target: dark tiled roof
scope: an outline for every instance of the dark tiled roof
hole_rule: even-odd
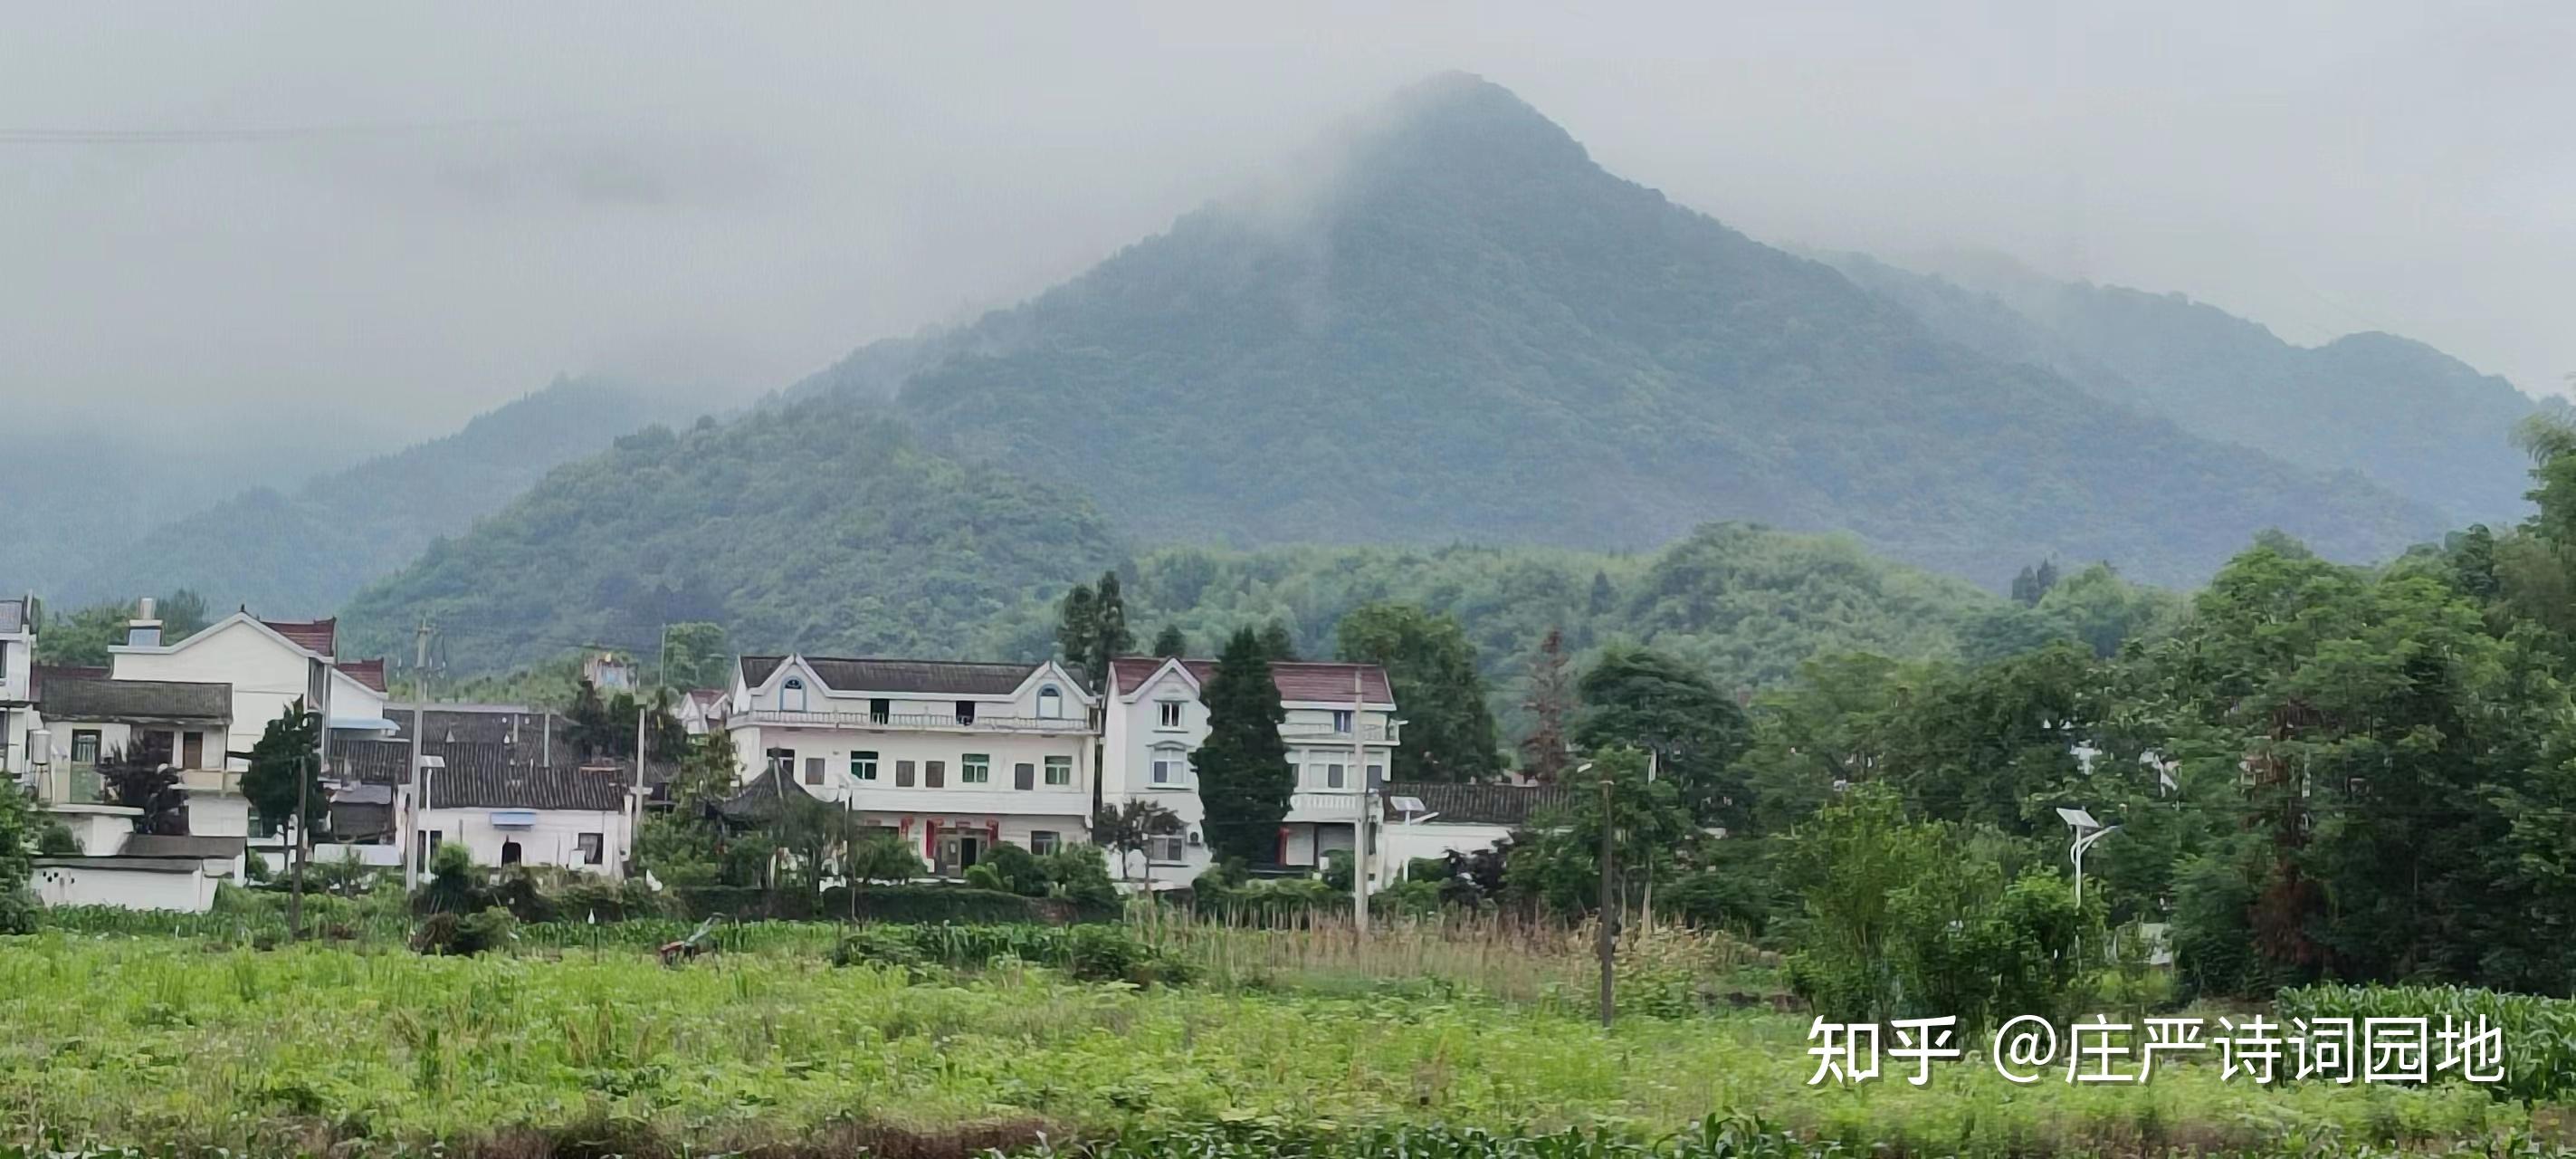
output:
[[[260,621],[267,627],[307,650],[326,656],[335,654],[336,618],[311,621]]]
[[[777,817],[788,793],[811,798],[811,792],[791,776],[780,776],[776,770],[765,770],[744,784],[732,797],[708,803],[709,810],[729,821],[740,823],[762,823]]]
[[[334,665],[337,670],[355,679],[363,686],[380,693],[388,692],[385,660],[379,658],[371,660],[342,662]]]
[[[1007,695],[1017,690],[1038,666],[1034,664],[892,659],[805,657],[805,662],[832,691],[946,695]],[[787,658],[782,656],[742,656],[740,663],[745,684],[756,687],[768,679]]]
[[[238,836],[168,835],[136,834],[127,838],[118,853],[123,856],[162,857],[227,858],[242,855],[248,846],[246,838]]]
[[[1347,703],[1351,699],[1354,673],[1359,674],[1364,700],[1372,704],[1392,704],[1393,700],[1384,670],[1380,666],[1337,662],[1282,661],[1271,664],[1274,682],[1283,701]],[[1132,690],[1152,676],[1165,661],[1157,657],[1121,657],[1112,661],[1116,684],[1122,692]],[[1213,674],[1217,665],[1214,660],[1185,659],[1180,662],[1202,686]]]
[[[552,740],[559,756],[570,752],[565,746],[572,726],[570,720],[545,708],[515,705],[430,705],[422,710],[423,737],[428,743],[459,742],[514,745],[524,750],[523,757],[534,760],[547,746],[549,717],[552,721]],[[409,703],[392,703],[387,705],[386,716],[397,725],[393,738],[409,740],[413,714]]]
[[[631,766],[580,767],[572,764],[538,765],[533,750],[524,746],[432,742],[423,744],[423,754],[438,756],[446,766],[429,776],[430,807],[555,809],[605,811],[622,809],[632,777]],[[335,770],[342,780],[385,785],[408,784],[410,748],[408,741],[350,741],[339,749]]]
[[[40,698],[44,686],[48,681],[61,680],[105,680],[110,678],[111,669],[107,667],[38,664],[31,667],[31,694]]]
[[[1389,782],[1382,788],[1382,800],[1388,802],[1386,816],[1391,822],[1403,819],[1392,803],[1396,797],[1410,796],[1421,800],[1429,813],[1439,814],[1428,823],[1479,824],[1519,827],[1569,803],[1569,791],[1561,786],[1527,786],[1422,782]]]
[[[226,724],[231,718],[231,685],[223,683],[95,679],[63,679],[58,676],[45,682],[40,693],[41,712],[48,718],[79,722],[181,723]]]

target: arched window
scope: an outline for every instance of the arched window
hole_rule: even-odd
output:
[[[500,865],[516,865],[521,863],[523,858],[522,846],[516,841],[506,841],[502,847],[500,857]]]
[[[781,707],[789,711],[805,711],[808,705],[806,685],[800,677],[790,677],[782,684]]]
[[[1058,687],[1050,684],[1041,687],[1038,693],[1038,716],[1043,719],[1060,719],[1063,715],[1063,695]]]

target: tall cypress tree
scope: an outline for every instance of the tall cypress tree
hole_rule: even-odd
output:
[[[1079,666],[1085,663],[1097,633],[1096,601],[1089,585],[1075,584],[1060,601],[1057,641],[1060,652],[1067,663]]]
[[[1155,638],[1152,648],[1153,654],[1158,657],[1169,658],[1180,658],[1187,654],[1187,637],[1177,625],[1166,624]]]
[[[1288,809],[1294,781],[1278,729],[1286,715],[1270,670],[1270,656],[1258,634],[1246,627],[1229,639],[1203,692],[1209,713],[1209,735],[1193,757],[1205,812],[1204,830],[1208,844],[1218,858],[1260,862],[1274,857],[1276,830]]]
[[[1119,581],[1113,569],[1103,573],[1094,589],[1091,634],[1087,654],[1079,659],[1085,666],[1096,691],[1101,687],[1110,661],[1119,656],[1132,653],[1135,646],[1134,636],[1127,623]]]

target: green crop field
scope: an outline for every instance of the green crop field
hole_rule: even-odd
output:
[[[834,963],[822,937],[787,937],[669,969],[637,944],[530,937],[509,953],[429,958],[377,941],[261,949],[204,938],[59,932],[0,940],[0,1094],[8,1139],[27,1145],[399,1154],[442,1142],[450,1154],[955,1151],[1096,1142],[1127,1153],[1255,1154],[1282,1147],[1362,1152],[1612,1154],[1530,1136],[1581,1128],[1593,1147],[1671,1141],[1711,1120],[1761,1123],[1768,1147],[1944,1154],[2154,1153],[2192,1147],[2308,1154],[2380,1146],[2492,1148],[2552,1131],[2557,1118],[2458,1083],[2428,1087],[2222,1084],[2215,1065],[2164,1066],[2146,1087],[2011,1086],[1977,1063],[1938,1067],[1926,1088],[1888,1080],[1853,1089],[1810,1088],[1805,1016],[1716,1003],[1693,1014],[1645,984],[1639,1011],[1605,1033],[1558,986],[1583,974],[1555,943],[1476,951],[1451,938],[1393,933],[1367,947],[1340,933],[1146,932],[1194,964],[1186,985],[1086,982],[1004,957],[984,969]]]

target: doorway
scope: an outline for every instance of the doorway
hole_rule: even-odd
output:
[[[964,832],[953,832],[939,835],[937,869],[942,877],[961,877],[967,869],[978,863],[987,843],[987,838],[980,833]]]

